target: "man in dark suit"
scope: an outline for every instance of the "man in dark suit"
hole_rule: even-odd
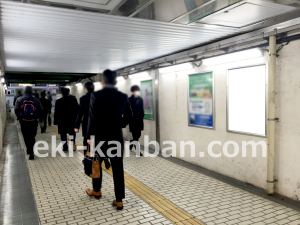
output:
[[[75,97],[71,96],[70,95],[70,89],[66,88],[62,88],[61,93],[62,91],[62,98],[61,98],[57,100],[55,105],[54,120],[54,125],[58,125],[58,132],[61,136],[61,141],[64,141],[65,143],[63,147],[63,151],[68,151],[67,138],[67,134],[68,134],[74,138],[72,138],[73,144],[73,150],[76,151],[76,147],[75,142],[76,133],[74,131],[74,126],[75,124],[78,111],[78,103]]]
[[[83,86],[85,87],[86,95],[82,96],[80,99],[79,108],[77,117],[74,130],[77,134],[78,133],[80,128],[80,124],[82,124],[82,135],[84,139],[83,144],[86,148],[86,150],[84,150],[84,155],[86,154],[88,147],[88,145],[86,135],[88,123],[89,111],[90,99],[91,95],[94,91],[95,88],[93,83],[92,82],[88,82]],[[104,159],[105,165],[105,166],[108,170],[110,168],[110,164],[107,158]]]
[[[21,91],[18,91],[16,96],[14,97],[13,106],[15,106],[16,102],[16,100],[20,97],[22,97],[22,95]]]
[[[46,98],[46,93],[47,92],[43,91],[41,93],[40,103],[41,102],[44,112],[43,111],[42,120],[41,133],[45,133],[46,131],[47,126],[47,122],[48,114],[51,115],[51,107],[52,109],[51,102],[47,99]]]
[[[129,99],[129,103],[130,103],[133,114],[133,118],[130,122],[129,127],[130,131],[132,134],[133,139],[130,141],[132,142],[130,145],[130,149],[131,151],[134,145],[135,145],[135,149],[137,149],[137,147],[134,142],[138,142],[140,137],[141,137],[141,132],[144,128],[144,121],[143,123],[144,116],[144,112],[143,99],[139,96],[140,94],[140,90],[139,86],[135,85],[131,87],[132,96]],[[142,156],[142,154],[140,151],[140,155]]]
[[[114,187],[116,199],[113,201],[113,205],[119,210],[123,209],[123,203],[122,201],[125,197],[124,171],[123,164],[123,155],[124,143],[122,129],[127,126],[132,118],[132,114],[127,95],[119,91],[115,88],[116,82],[116,73],[107,69],[103,73],[103,79],[102,81],[103,89],[97,92],[94,92],[91,96],[89,114],[90,112],[87,133],[88,143],[97,147],[100,142],[104,142],[101,149],[105,156],[110,158],[113,173]],[[100,178],[96,179],[93,179],[93,189],[87,189],[86,192],[89,196],[94,196],[99,199],[102,195],[101,191],[102,179],[102,169],[100,169]],[[117,141],[120,145],[121,149],[115,151],[122,153],[119,155],[112,151],[113,156],[108,154],[109,149],[118,147],[118,144],[109,144],[110,141]],[[100,166],[103,159],[100,154]],[[94,140],[90,139],[94,136]]]

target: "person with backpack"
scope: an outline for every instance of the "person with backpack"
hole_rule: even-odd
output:
[[[16,100],[15,107],[15,113],[19,121],[21,126],[21,130],[27,150],[27,154],[29,155],[29,160],[33,160],[34,158],[34,154],[33,149],[35,142],[35,137],[37,133],[38,122],[41,117],[43,113],[43,108],[39,99],[34,97],[33,98],[32,87],[28,86],[26,86],[24,92],[24,96],[20,97]]]
[[[49,101],[46,97],[46,93],[44,90],[42,93],[41,91],[41,96],[40,101],[44,110],[42,117],[42,120],[41,133],[45,133],[46,131],[47,125],[48,113],[50,116],[51,112],[51,108],[52,108],[50,100]]]
[[[58,133],[59,133],[61,137],[61,141],[64,142],[63,149],[63,151],[68,151],[67,136],[68,133],[72,138],[73,146],[73,150],[76,151],[76,147],[75,142],[76,134],[74,130],[74,128],[77,116],[78,110],[78,104],[77,100],[74,96],[70,95],[70,89],[66,88],[61,88],[62,98],[61,98],[57,100],[55,105],[54,120],[54,125],[58,125]]]

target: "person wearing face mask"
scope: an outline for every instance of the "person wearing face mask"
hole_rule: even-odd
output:
[[[132,134],[133,139],[131,140],[130,149],[131,151],[134,146],[137,150],[137,146],[133,143],[131,142],[138,142],[140,137],[141,137],[141,132],[144,128],[144,121],[143,123],[144,115],[144,107],[143,100],[140,96],[140,90],[139,86],[135,85],[131,87],[132,96],[129,98],[129,102],[131,106],[133,114],[133,119],[130,121],[129,126],[130,131]],[[142,153],[139,154],[142,156]]]

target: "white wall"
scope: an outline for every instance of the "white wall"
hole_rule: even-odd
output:
[[[3,141],[5,129],[6,119],[6,100],[5,91],[3,86],[1,82],[0,85],[0,155],[1,155],[3,148]]]
[[[260,187],[265,188],[267,162],[266,158],[262,158],[261,154],[256,158],[248,157],[242,159],[241,152],[242,141],[266,141],[266,138],[263,138],[226,132],[226,98],[227,76],[227,69],[251,64],[263,63],[266,59],[262,58],[253,60],[215,66],[210,68],[202,66],[198,68],[188,71],[164,74],[160,74],[160,90],[159,94],[160,106],[159,104],[160,111],[161,129],[160,133],[161,137],[161,142],[171,140],[176,142],[177,148],[177,155],[179,158],[180,150],[179,152],[180,141],[193,141],[196,146],[196,157],[191,157],[189,152],[189,147],[186,148],[186,156],[181,159],[239,180],[253,184]],[[214,71],[215,119],[215,129],[213,130],[188,126],[188,105],[187,101],[188,95],[188,75],[204,71]],[[218,158],[213,158],[207,154],[207,150],[208,144],[213,141],[221,141],[222,145],[227,141],[234,141],[238,143],[240,148],[240,154],[234,158],[227,158],[222,152],[222,157]],[[221,146],[215,145],[213,149],[215,154],[223,151]],[[205,152],[205,158],[198,157],[200,152]],[[233,152],[233,146],[229,145],[229,152]],[[259,146],[259,153],[261,149]]]
[[[294,41],[280,51],[278,59],[276,82],[276,90],[275,88],[276,96],[276,116],[281,120],[276,124],[275,163],[275,173],[276,177],[279,181],[276,185],[276,192],[277,192],[300,201],[300,120],[300,67],[299,63],[300,41]]]
[[[207,153],[207,147],[210,142],[215,140],[221,141],[223,145],[225,141],[235,141],[239,144],[240,154],[234,158],[228,158],[224,156],[220,158],[213,158],[207,155],[203,158],[198,157],[194,158],[187,156],[181,159],[189,162],[262,188],[266,188],[267,172],[267,158],[263,158],[260,153],[257,158],[250,157],[251,151],[248,147],[249,156],[246,158],[241,158],[242,141],[268,141],[265,138],[226,132],[226,101],[227,69],[232,68],[265,62],[269,61],[267,52],[264,58],[237,62],[209,67],[202,66],[199,68],[179,73],[163,74],[160,75],[160,91],[159,95],[160,105],[160,128],[161,142],[168,140],[173,140],[179,146],[179,142],[193,140],[196,145],[196,157],[198,152],[203,151]],[[276,125],[276,134],[275,177],[278,181],[275,190],[278,193],[297,200],[300,198],[300,173],[296,172],[300,170],[300,116],[299,112],[300,108],[300,71],[298,54],[300,49],[300,41],[292,42],[281,51],[277,61],[276,94],[276,117],[280,117],[280,121]],[[215,130],[210,130],[202,128],[189,127],[187,124],[187,115],[188,74],[196,73],[203,71],[214,71],[215,93]],[[221,146],[214,146],[214,153],[221,152]],[[261,148],[259,147],[257,152],[261,153]],[[179,155],[179,147],[177,152]]]

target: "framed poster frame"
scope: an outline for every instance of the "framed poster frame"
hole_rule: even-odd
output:
[[[226,97],[226,131],[229,133],[233,133],[251,136],[261,137],[266,138],[267,136],[267,132],[268,120],[267,122],[268,114],[268,63],[266,62],[264,63],[254,64],[238,67],[228,68],[227,71],[227,78]],[[229,130],[229,71],[231,70],[247,68],[256,67],[258,66],[265,66],[265,135],[258,134],[254,133],[238,131],[233,130]]]
[[[147,82],[151,81],[152,83],[151,87],[152,89],[152,97],[151,102],[152,100],[152,105],[153,109],[152,118],[145,118],[145,115],[143,119],[146,120],[154,121],[155,119],[155,114],[156,106],[154,104],[155,93],[154,92],[154,80],[152,77],[151,79],[147,79],[143,80],[140,81],[140,87],[142,86],[142,82]],[[142,89],[141,91],[141,97],[143,98],[143,102],[144,100],[142,92]]]
[[[215,130],[215,94],[214,75],[214,71],[201,71],[201,72],[190,74],[188,74],[188,91],[187,98],[188,96],[187,107],[187,118],[188,126],[192,127],[203,128],[213,130]],[[199,125],[190,124],[189,113],[190,115],[189,111],[190,93],[190,85],[189,80],[190,76],[196,75],[200,75],[207,74],[207,73],[211,73],[212,75],[212,110],[213,116],[212,114],[213,123],[212,127],[207,126]]]

